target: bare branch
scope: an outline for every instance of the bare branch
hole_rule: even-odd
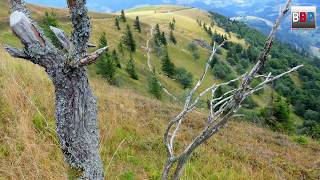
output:
[[[87,47],[89,48],[93,48],[98,47],[96,45],[91,43],[87,43]]]
[[[264,49],[260,54],[258,57],[258,60],[256,64],[249,74],[247,80],[243,83],[246,84],[250,84],[250,82],[252,79],[263,66],[271,49],[275,35],[277,30],[280,25],[281,21],[282,21],[286,14],[289,10],[291,3],[292,0],[287,0],[287,1],[284,7],[280,12],[278,17],[271,31],[265,44]]]
[[[275,33],[279,26],[281,21],[287,12],[291,4],[291,0],[287,0],[285,7],[281,11],[278,18],[273,27],[270,33],[263,49],[258,58],[256,65],[251,69],[250,73],[247,73],[235,79],[228,82],[215,85],[215,84],[206,89],[197,96],[193,97],[198,88],[200,87],[206,75],[216,50],[215,45],[211,55],[206,65],[203,73],[200,79],[193,89],[190,92],[186,98],[184,109],[173,119],[169,123],[164,135],[164,142],[167,152],[168,159],[164,168],[162,179],[165,180],[169,179],[170,171],[173,167],[175,168],[172,179],[177,180],[179,179],[184,165],[191,154],[196,148],[220,130],[241,107],[241,103],[251,94],[263,88],[265,84],[267,84],[280,78],[285,75],[297,70],[302,67],[302,65],[295,67],[288,71],[276,76],[272,77],[270,72],[268,76],[256,74],[261,70],[269,55],[272,45]],[[201,98],[211,90],[212,98],[210,101],[210,108],[207,125],[200,134],[196,136],[188,146],[179,154],[175,154],[173,146],[176,137],[185,116],[194,109]],[[218,88],[224,85],[227,85],[233,82],[241,80],[242,78],[242,82],[239,87],[228,92],[217,98],[215,98],[215,93]],[[264,82],[253,88],[249,87],[254,78],[265,78]],[[191,105],[189,104],[193,98],[196,98]],[[176,166],[172,165],[177,162]],[[169,132],[173,129],[172,133]]]
[[[213,49],[211,54],[205,66],[205,68],[201,76],[201,78],[200,78],[195,86],[190,92],[186,99],[185,106],[185,107],[188,106],[191,100],[191,98],[197,90],[201,85],[203,81],[204,80],[211,63],[215,54],[216,54],[217,49],[223,46],[227,41],[225,41],[227,40],[223,41],[217,48],[215,44],[213,45]]]
[[[28,17],[30,13],[27,9],[26,9],[24,0],[9,0],[10,6],[10,12],[13,13],[15,11],[19,11],[25,13]]]
[[[25,52],[16,48],[11,47],[7,45],[6,44],[5,48],[8,53],[13,57],[18,58],[27,59],[25,60],[29,60],[31,59],[28,55],[24,53]]]
[[[264,88],[264,86],[284,76],[298,70],[299,68],[303,67],[303,65],[299,65],[285,72],[273,77],[272,78],[270,73],[269,75],[266,79],[266,80],[262,82],[254,88],[245,94],[245,97],[247,97],[256,92]]]
[[[108,49],[108,46],[100,49],[99,49],[96,51],[86,56],[82,59],[80,61],[80,66],[85,66],[95,63],[98,58]]]
[[[50,27],[51,31],[53,32],[65,50],[69,51],[71,46],[71,43],[66,33],[62,30],[58,28],[51,26]]]
[[[86,0],[67,0],[68,6],[70,10],[71,18],[71,19],[73,26],[72,36],[71,40],[75,47],[75,50],[72,55],[73,57],[74,55],[75,59],[79,59],[79,60],[85,56],[87,51],[87,44],[89,40],[91,28],[90,22],[88,14],[88,11],[85,5],[86,4]]]

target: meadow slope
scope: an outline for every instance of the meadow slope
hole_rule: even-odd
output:
[[[90,67],[90,83],[98,100],[99,121],[101,140],[100,148],[107,179],[159,179],[165,159],[165,152],[162,142],[162,135],[167,122],[180,110],[179,106],[166,98],[162,101],[155,100],[148,94],[146,86],[148,70],[146,59],[146,53],[144,48],[150,28],[158,22],[163,30],[168,31],[168,22],[174,17],[177,22],[176,34],[179,46],[169,45],[169,51],[175,64],[182,67],[193,73],[196,80],[209,52],[204,49],[200,49],[200,60],[194,62],[190,53],[184,50],[189,42],[196,38],[203,39],[209,41],[209,37],[197,26],[195,19],[199,17],[206,18],[206,13],[196,9],[183,9],[179,7],[165,6],[157,6],[128,11],[128,17],[133,18],[138,14],[143,24],[143,33],[134,33],[139,46],[134,56],[140,78],[139,82],[130,79],[124,70],[119,70],[118,75],[120,87],[109,86],[104,79],[95,74],[94,67]],[[1,48],[0,53],[0,179],[64,179],[72,174],[64,163],[63,156],[60,151],[55,132],[54,109],[54,89],[44,70],[33,64],[12,58]],[[224,129],[196,151],[190,160],[182,179],[202,180],[207,179],[320,179],[320,143],[310,140],[306,143],[297,143],[297,138],[276,133],[239,120],[234,120]],[[100,14],[92,13],[93,31],[92,42],[97,43],[99,34],[105,30],[112,50],[116,46],[121,37],[121,33],[114,28],[114,14]],[[178,138],[185,142],[190,140],[189,134],[199,131],[206,119],[205,110],[200,110],[191,114],[187,118],[187,124]],[[7,19],[3,17],[0,24],[0,37],[1,47],[4,43],[19,45],[18,41],[13,36],[6,25]],[[174,81],[159,74],[160,80],[173,92],[182,96],[182,88]],[[70,33],[70,23],[63,21],[65,10],[55,10],[61,18],[63,29]],[[42,7],[31,6],[37,17],[42,16],[45,10],[51,11]],[[156,68],[160,68],[160,63],[157,58],[153,57],[153,63]],[[206,79],[205,86],[217,80],[211,78]],[[232,35],[232,40],[244,44],[246,43]],[[124,64],[127,60],[127,54],[123,54],[122,59]],[[184,146],[183,142],[177,146]],[[130,18],[129,23],[134,22]],[[153,12],[158,9],[157,14]]]

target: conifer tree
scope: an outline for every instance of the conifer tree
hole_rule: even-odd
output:
[[[120,65],[118,54],[116,50],[114,49],[111,54],[111,58],[115,64],[117,68],[120,68],[121,70],[121,63]]]
[[[161,43],[165,46],[167,46],[167,40],[164,32],[162,32],[161,35],[160,39]]]
[[[118,45],[118,49],[121,54],[125,53],[124,52],[123,47],[123,43],[120,41]]]
[[[170,32],[170,40],[174,45],[178,43],[177,42],[172,30]]]
[[[126,69],[127,73],[129,74],[130,78],[137,80],[139,79],[137,74],[135,68],[134,62],[131,53],[130,55],[130,59],[127,64]]]
[[[125,22],[126,22],[126,18],[124,10],[121,10],[121,16],[120,16],[122,21]]]
[[[129,25],[127,25],[127,28],[122,40],[123,40],[124,45],[132,52],[135,52],[136,48],[136,44],[132,33]]]
[[[210,37],[213,35],[211,27],[208,28],[208,33]]]
[[[135,29],[140,33],[141,33],[141,26],[139,18],[139,16],[136,16],[136,21],[135,19],[134,25]]]
[[[51,41],[56,47],[62,48],[62,46],[61,44],[55,35],[52,31],[51,29],[50,31],[50,26],[58,28],[59,27],[59,23],[57,17],[57,16],[54,12],[48,13],[50,12],[45,12],[45,15],[41,20],[39,25],[41,26],[45,34]]]
[[[172,22],[170,22],[169,25],[169,29],[173,31],[174,29],[175,31],[175,24]]]
[[[173,22],[175,25],[176,21],[175,18],[173,18]]]
[[[149,92],[155,97],[158,99],[161,99],[161,91],[162,89],[159,82],[154,73],[151,73],[150,77],[149,75],[148,84]]]
[[[156,45],[156,46],[160,46],[161,44],[161,34],[159,24],[156,24],[155,28],[154,41]]]
[[[102,77],[106,78],[109,83],[112,84],[114,83],[114,77],[116,73],[116,68],[115,64],[113,60],[110,56],[109,54],[106,54],[101,60],[97,62],[97,73],[102,75]]]
[[[204,30],[207,31],[207,26],[205,22],[204,21],[203,26]]]
[[[119,17],[116,17],[115,20],[115,25],[117,29],[118,30],[122,29],[120,28]]]
[[[103,31],[100,35],[99,39],[99,43],[98,47],[101,48],[108,46],[107,38],[106,37],[106,33],[104,32]]]
[[[173,63],[172,63],[170,59],[167,50],[165,54],[162,58],[162,71],[169,77],[173,77],[175,73],[175,67]]]

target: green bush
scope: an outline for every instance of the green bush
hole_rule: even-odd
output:
[[[302,133],[307,135],[315,139],[320,139],[320,124],[318,122],[310,120],[305,120],[301,129],[301,131]]]
[[[305,136],[294,136],[293,139],[293,141],[297,143],[302,145],[306,145],[309,144],[309,139]]]
[[[183,68],[177,68],[175,71],[175,76],[174,76],[177,81],[182,85],[184,89],[191,87],[193,80],[193,75],[189,72]]]
[[[193,43],[188,44],[188,45],[187,49],[191,52],[192,56],[194,59],[195,60],[199,59],[200,57],[199,50],[196,44],[192,42]]]
[[[218,61],[213,67],[213,70],[212,70],[215,77],[216,77],[223,80],[230,80],[235,78],[235,76],[230,67],[226,64]]]
[[[293,132],[294,128],[294,125],[290,117],[291,112],[290,107],[288,103],[285,99],[280,96],[276,96],[273,100],[273,102],[268,106],[261,110],[260,115],[264,118],[264,122],[270,127],[275,130],[288,133]]]
[[[129,171],[124,173],[120,176],[120,180],[134,180],[135,178],[135,176],[133,172]]]

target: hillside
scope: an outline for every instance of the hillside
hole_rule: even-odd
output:
[[[198,69],[202,69],[209,53],[207,49],[199,48],[200,59],[195,61],[187,48],[188,44],[195,39],[200,39],[210,42],[209,36],[198,25],[196,20],[210,21],[209,14],[197,9],[173,6],[154,6],[128,10],[129,24],[133,24],[133,19],[138,15],[142,24],[142,33],[133,32],[138,45],[137,52],[133,55],[139,76],[139,81],[130,79],[124,69],[118,70],[117,79],[119,83],[119,87],[110,86],[104,79],[95,73],[95,66],[90,67],[90,82],[98,99],[99,117],[101,140],[101,151],[107,178],[112,179],[159,179],[165,158],[164,149],[162,143],[162,135],[167,122],[179,111],[178,103],[171,103],[169,97],[163,94],[164,99],[160,101],[152,98],[147,89],[147,77],[149,73],[146,51],[146,43],[151,37],[150,30],[158,22],[162,30],[169,32],[168,22],[175,18],[177,25],[175,33],[178,42],[176,46],[169,44],[169,52],[172,60],[176,66],[183,67],[193,74],[195,80],[200,76]],[[61,179],[71,174],[65,164],[56,139],[54,115],[54,97],[53,86],[42,69],[34,65],[10,57],[0,48],[0,179]],[[308,138],[304,138],[279,134],[266,129],[259,128],[250,123],[235,120],[227,127],[203,146],[197,150],[187,167],[183,179],[316,179],[320,177],[320,144]],[[107,14],[91,13],[93,29],[91,42],[98,44],[98,36],[105,31],[111,49],[116,49],[126,25],[121,24],[121,31],[116,30],[114,23],[115,14]],[[176,81],[166,77],[161,72],[161,61],[152,53],[151,60],[161,82],[178,97],[182,97],[185,91]],[[4,13],[0,22],[0,44],[18,45],[18,41],[12,34],[6,24],[8,15]],[[205,108],[190,115],[187,122],[193,131],[197,131],[205,119]],[[70,33],[70,23],[66,20],[66,10],[53,9],[58,15],[62,27],[66,32]],[[52,9],[30,5],[37,19]],[[230,40],[246,47],[246,42],[232,33]],[[264,105],[264,96],[269,97],[267,92],[254,98],[257,103]],[[207,86],[213,82],[222,80],[210,77],[203,83]],[[123,66],[128,60],[128,52],[120,56]],[[8,12],[6,4],[1,0],[1,13]],[[183,140],[187,140],[186,136],[192,132],[184,132],[179,138]],[[225,33],[224,29],[214,26],[218,33]],[[226,56],[225,49],[220,57]]]

